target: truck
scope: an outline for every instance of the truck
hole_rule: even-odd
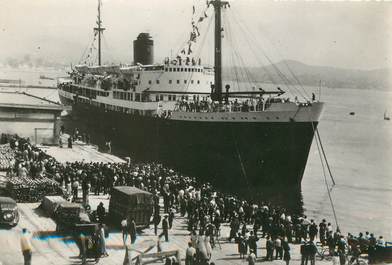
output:
[[[112,222],[116,225],[120,225],[121,221],[125,219],[129,220],[134,219],[137,229],[143,229],[149,226],[151,217],[153,212],[154,206],[153,194],[135,187],[125,186],[115,186],[112,191],[111,197],[109,203],[109,215]]]

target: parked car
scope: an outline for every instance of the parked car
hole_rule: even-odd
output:
[[[18,224],[19,220],[19,215],[16,200],[15,202],[12,198],[6,197],[0,197],[0,224],[4,224],[12,226],[16,226]]]

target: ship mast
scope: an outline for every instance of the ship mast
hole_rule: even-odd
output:
[[[208,3],[214,5],[215,15],[215,36],[214,67],[214,91],[213,95],[215,96],[215,100],[222,102],[222,33],[223,29],[221,23],[221,10],[223,6],[225,8],[230,6],[228,1],[212,0]]]
[[[99,34],[98,35],[98,65],[101,66],[101,35],[102,35],[105,28],[102,27],[101,12],[101,8],[102,4],[101,0],[98,0],[98,13],[97,22],[97,27],[94,28],[95,33]]]

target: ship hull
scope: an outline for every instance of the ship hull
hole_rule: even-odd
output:
[[[217,122],[183,121],[134,115],[116,112],[106,111],[88,104],[78,104],[73,105],[73,115],[74,121],[71,126],[78,126],[81,131],[95,132],[91,135],[94,141],[101,143],[110,140],[113,147],[123,154],[128,154],[134,159],[148,161],[159,161],[184,173],[212,183],[226,190],[236,191],[241,190],[256,190],[264,192],[272,187],[290,188],[300,190],[300,186],[317,122],[282,122]],[[62,98],[63,103],[69,103]]]

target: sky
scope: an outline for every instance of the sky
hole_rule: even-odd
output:
[[[392,59],[392,2],[357,2],[335,1],[323,2],[243,0],[231,0],[231,8],[224,12],[224,62],[242,62],[256,67],[285,59],[296,60],[307,64],[359,69],[373,69],[391,67]],[[93,40],[93,32],[97,11],[97,0],[0,0],[0,62],[12,58],[23,58],[30,57],[67,64],[77,64],[81,59],[83,52]],[[196,7],[195,20],[206,6],[206,0],[103,0],[102,18],[105,28],[103,46],[103,63],[119,62],[131,63],[133,59],[132,42],[140,32],[149,32],[154,40],[155,61],[159,62],[167,56],[176,54],[189,37],[192,15],[192,5]],[[207,31],[208,19],[200,25],[201,34],[209,36],[200,52],[204,62],[210,63],[213,53],[212,31]],[[242,59],[238,59],[236,52],[241,52]],[[198,45],[203,41],[201,36]],[[235,53],[229,48],[235,48]]]

